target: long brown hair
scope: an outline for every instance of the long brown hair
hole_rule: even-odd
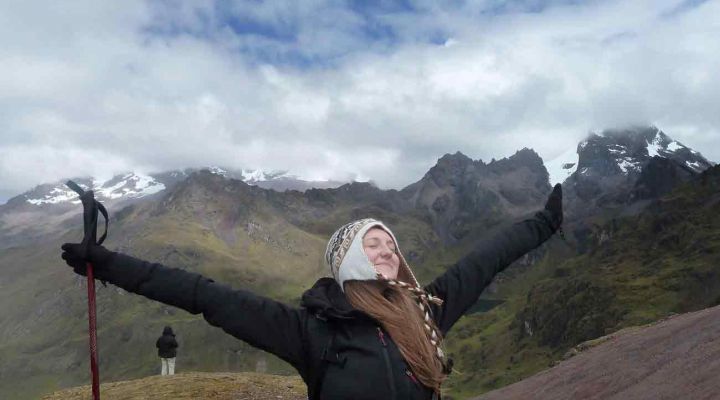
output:
[[[385,282],[379,281],[346,281],[344,287],[346,296],[352,306],[377,320],[388,333],[399,348],[400,352],[411,369],[421,383],[439,393],[441,385],[447,376],[443,373],[443,364],[436,354],[437,350],[430,341],[423,327],[423,317],[416,301],[412,294],[403,288],[389,285]]]

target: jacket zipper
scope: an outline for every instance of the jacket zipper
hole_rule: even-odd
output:
[[[417,385],[419,385],[419,382],[413,373],[408,369],[406,369],[406,375]]]
[[[383,354],[386,366],[391,395],[391,399],[395,400],[397,396],[396,393],[395,382],[393,377],[392,368],[389,355],[387,348],[387,342],[385,341],[384,334],[381,328],[377,326],[378,336],[380,341],[382,345],[383,350]]]

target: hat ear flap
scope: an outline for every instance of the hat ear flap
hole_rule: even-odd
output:
[[[414,283],[413,278],[408,271],[407,268],[403,268],[402,265],[398,272],[398,280],[403,282]]]

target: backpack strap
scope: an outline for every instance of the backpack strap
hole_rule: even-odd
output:
[[[327,341],[319,355],[311,383],[308,387],[309,400],[319,399],[326,372],[329,364],[339,365],[341,367],[345,366],[346,358],[340,358],[338,353],[334,351],[333,347],[337,333],[337,326],[319,313],[314,316],[319,320],[318,324],[323,325],[328,335]]]

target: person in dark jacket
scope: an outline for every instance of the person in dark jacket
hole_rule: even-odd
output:
[[[177,353],[177,349],[179,346],[176,340],[175,334],[170,326],[165,326],[162,335],[157,339],[156,344],[158,351],[158,355],[161,359],[161,375],[174,375],[176,357]]]
[[[551,237],[563,222],[561,185],[556,185],[543,209],[481,241],[475,249],[426,286],[420,286],[404,258],[390,229],[380,221],[369,219],[352,222],[340,228],[329,240],[325,258],[332,276],[319,279],[302,297],[300,308],[295,308],[245,290],[235,290],[198,274],[141,260],[97,246],[91,247],[87,261],[83,259],[80,244],[63,244],[62,258],[79,274],[85,275],[85,261],[93,262],[97,279],[107,281],[124,289],[204,317],[208,323],[255,347],[274,354],[294,367],[308,386],[308,399],[400,399],[427,400],[440,398],[440,387],[452,368],[443,350],[442,341],[456,321],[473,305],[494,276],[513,262]]]

